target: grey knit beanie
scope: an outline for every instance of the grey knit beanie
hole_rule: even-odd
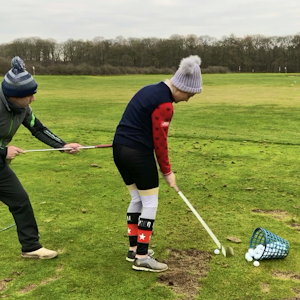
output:
[[[201,93],[202,89],[202,82],[200,65],[201,63],[201,58],[195,54],[190,56],[182,59],[180,63],[179,68],[171,79],[172,84],[181,91],[189,93]]]
[[[2,89],[4,94],[9,97],[24,97],[32,95],[37,92],[37,84],[34,79],[30,73],[26,71],[25,66],[23,61],[20,57],[16,56],[11,60],[12,67],[6,74],[2,82]]]

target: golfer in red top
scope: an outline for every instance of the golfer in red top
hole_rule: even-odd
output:
[[[152,233],[158,205],[159,180],[154,151],[162,174],[168,185],[177,189],[175,178],[169,159],[167,138],[169,126],[173,115],[173,102],[187,101],[196,94],[202,92],[202,83],[200,65],[202,60],[197,56],[190,56],[182,59],[179,68],[172,78],[156,84],[145,86],[135,94],[128,104],[116,131],[113,144],[114,161],[131,195],[131,200],[127,212],[127,222],[129,241],[129,249],[126,260],[134,262],[132,266],[134,270],[139,270],[155,272],[161,272],[168,269],[167,265],[159,262],[152,257],[154,252],[148,248]]]

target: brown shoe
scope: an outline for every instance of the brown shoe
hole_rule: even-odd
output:
[[[56,251],[50,250],[43,247],[39,249],[31,252],[22,252],[21,256],[25,258],[29,258],[44,259],[50,259],[55,258],[58,254]]]

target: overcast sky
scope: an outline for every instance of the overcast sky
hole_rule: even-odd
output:
[[[0,7],[0,43],[7,43],[19,38],[38,37],[44,39],[52,38],[58,42],[63,42],[69,39],[80,40],[92,40],[96,37],[102,37],[106,39],[113,39],[120,35],[125,38],[134,37],[138,38],[149,37],[169,38],[173,34],[185,35],[194,34],[198,36],[207,35],[218,39],[233,34],[239,37],[258,34],[268,36],[280,36],[300,34],[300,0],[24,0],[2,0]]]

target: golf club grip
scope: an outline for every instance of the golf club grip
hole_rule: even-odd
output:
[[[96,145],[95,148],[101,148],[112,147],[112,144],[105,144],[101,145]]]
[[[214,241],[218,248],[224,250],[221,248],[223,248],[221,244],[214,234],[213,233],[205,222],[199,214],[194,208],[190,202],[188,200],[183,194],[180,190],[178,193],[191,210],[203,226],[209,234]]]

